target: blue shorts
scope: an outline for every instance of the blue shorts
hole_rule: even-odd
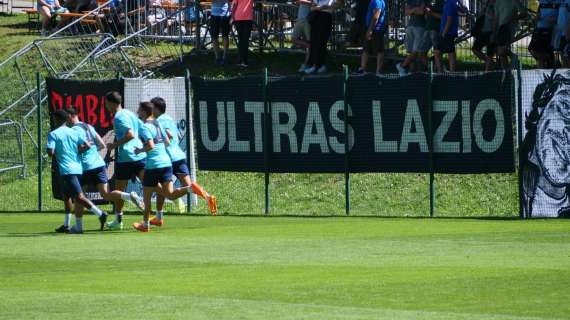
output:
[[[172,166],[173,174],[177,176],[181,175],[182,176],[186,176],[190,174],[189,172],[189,168],[188,167],[185,159],[183,159],[173,162],[172,161]]]
[[[167,167],[154,169],[146,169],[144,177],[143,186],[148,187],[156,187],[160,183],[167,182],[172,180],[172,167],[171,166]]]
[[[66,197],[70,198],[74,198],[80,194],[83,193],[80,182],[81,175],[75,174],[71,174],[67,175],[62,175],[61,177],[62,183],[62,187],[63,195]]]
[[[140,161],[128,162],[117,162],[115,165],[115,180],[134,180],[145,167],[145,160],[138,160]]]
[[[108,183],[108,179],[105,166],[102,166],[97,168],[85,171],[83,173],[80,180],[81,181],[81,185],[85,186],[86,185],[91,185],[95,186],[99,184],[106,184]]]

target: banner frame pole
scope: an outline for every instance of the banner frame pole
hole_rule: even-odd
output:
[[[432,93],[433,71],[433,61],[431,61],[429,67],[428,96],[428,132],[430,138],[428,140],[429,162],[429,186],[430,218],[433,218],[435,215],[435,186],[434,163],[434,152],[433,117],[433,100]]]
[[[40,73],[36,71],[37,96],[36,106],[37,118],[37,140],[38,144],[37,151],[37,158],[38,164],[37,168],[38,172],[38,208],[37,207],[38,212],[42,212],[43,203],[42,202],[43,196],[42,187],[43,183],[42,178],[42,162],[43,162],[41,149],[42,127],[41,92],[41,80]]]
[[[270,178],[269,171],[270,171],[269,167],[270,156],[269,158],[270,148],[269,137],[268,133],[270,116],[269,115],[270,111],[269,104],[267,96],[268,74],[268,68],[264,66],[263,72],[263,76],[262,91],[264,106],[264,116],[263,137],[264,145],[263,143],[264,161],[264,180],[265,202],[264,214],[268,216],[270,209],[270,195],[269,186]]]
[[[524,212],[523,183],[522,162],[523,164],[522,143],[522,118],[521,120],[523,114],[522,109],[522,73],[521,62],[517,66],[517,72],[518,88],[516,88],[517,92],[518,99],[517,108],[517,142],[518,148],[517,152],[518,158],[518,183],[519,205],[519,219],[526,219]],[[511,91],[514,93],[515,88]],[[514,80],[513,85],[514,87]]]
[[[345,214],[348,216],[350,213],[350,179],[349,156],[349,141],[350,141],[348,129],[349,114],[348,97],[348,82],[349,78],[347,65],[343,65],[343,96],[344,118],[344,130],[345,136],[344,153],[345,170],[344,174],[345,186]]]
[[[185,104],[186,129],[185,135],[186,149],[186,159],[190,162],[191,157],[190,130],[194,130],[190,125],[190,96],[191,92],[190,87],[190,73],[189,69],[186,69],[185,78],[185,87],[186,91]],[[192,210],[192,197],[191,193],[187,193],[186,198],[187,205],[186,206],[186,212],[191,214]]]

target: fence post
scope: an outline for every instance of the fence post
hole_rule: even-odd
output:
[[[270,204],[269,181],[269,174],[270,168],[269,164],[270,158],[269,159],[271,144],[269,138],[268,131],[270,123],[270,109],[267,95],[268,75],[268,68],[266,67],[264,68],[262,92],[264,103],[264,115],[263,138],[264,144],[263,148],[264,156],[264,177],[265,199],[265,208],[264,213],[267,215],[269,212]]]
[[[522,109],[522,70],[520,62],[517,66],[517,78],[518,82],[517,95],[518,99],[517,108],[517,117],[516,115],[517,123],[517,142],[518,148],[517,152],[518,158],[518,175],[519,215],[520,219],[525,219],[524,207],[523,188],[523,174],[522,169],[524,161],[524,156],[526,156],[522,154],[522,136],[523,124],[522,118],[523,114]],[[514,93],[514,90],[511,91]],[[514,87],[514,80],[513,85]]]
[[[433,81],[433,60],[430,64],[429,69],[428,94],[427,98],[428,102],[428,133],[429,137],[428,141],[429,157],[429,182],[430,204],[430,217],[435,217],[435,188],[434,165],[434,151],[433,128],[433,116],[432,118],[433,110],[432,83]]]
[[[43,197],[42,192],[42,183],[43,185],[42,176],[42,127],[41,92],[41,80],[40,73],[38,72],[36,73],[37,95],[36,104],[37,120],[37,139],[38,145],[37,149],[38,175],[38,211],[42,213],[42,201]]]
[[[350,174],[349,161],[350,139],[348,129],[349,114],[348,97],[348,65],[343,65],[343,94],[344,118],[345,116],[344,123],[345,142],[344,146],[345,170],[344,174],[345,182],[345,214],[348,216],[350,213]]]
[[[186,69],[185,81],[186,99],[185,107],[186,129],[185,135],[186,145],[186,158],[190,162],[191,166],[191,170],[195,170],[194,166],[196,166],[192,164],[190,137],[190,130],[194,130],[190,125],[190,87],[189,83],[190,79],[190,70]],[[186,207],[187,213],[191,213],[192,201],[191,197],[191,193],[187,193],[186,198],[187,205]]]

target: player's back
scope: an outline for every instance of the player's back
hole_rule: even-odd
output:
[[[172,135],[169,146],[166,149],[172,161],[175,162],[186,158],[186,154],[184,152],[180,147],[180,141],[178,128],[175,121],[170,116],[166,114],[162,114],[157,120],[164,131],[168,130]]]
[[[146,142],[153,139],[154,144],[154,148],[146,153],[147,155],[145,169],[156,169],[161,168],[168,167],[172,165],[171,160],[166,150],[166,147],[164,142],[166,134],[165,130],[161,128],[159,123],[155,120],[145,122],[140,132],[141,139]]]
[[[139,138],[140,132],[142,127],[142,123],[132,111],[124,109],[122,109],[116,113],[114,119],[114,128],[117,141],[118,140],[122,139],[131,129],[135,138],[124,144],[119,147],[119,153],[117,161],[120,162],[130,162],[143,160],[146,156],[145,153],[135,154],[134,150],[137,148],[142,148],[142,143]]]
[[[66,126],[62,126],[48,134],[48,148],[54,150],[59,169],[61,175],[78,174],[82,174],[82,166],[79,151],[79,145],[85,142],[74,130]]]
[[[105,165],[104,161],[100,155],[97,149],[96,138],[96,133],[95,129],[91,126],[82,122],[77,122],[72,128],[83,140],[89,143],[90,147],[82,153],[80,154],[83,170],[86,171],[98,168]]]

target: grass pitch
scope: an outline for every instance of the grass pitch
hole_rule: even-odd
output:
[[[2,214],[0,229],[0,319],[62,319],[69,318],[126,319],[477,319],[562,319],[570,316],[567,294],[570,287],[570,221],[553,220],[547,221],[452,219],[239,217],[167,216],[166,225],[148,234],[140,234],[130,230],[119,232],[88,232],[81,236],[55,234],[50,231],[61,223],[61,214]],[[97,223],[92,215],[85,218],[87,229],[96,229]],[[125,221],[130,224],[140,216],[127,216]]]

